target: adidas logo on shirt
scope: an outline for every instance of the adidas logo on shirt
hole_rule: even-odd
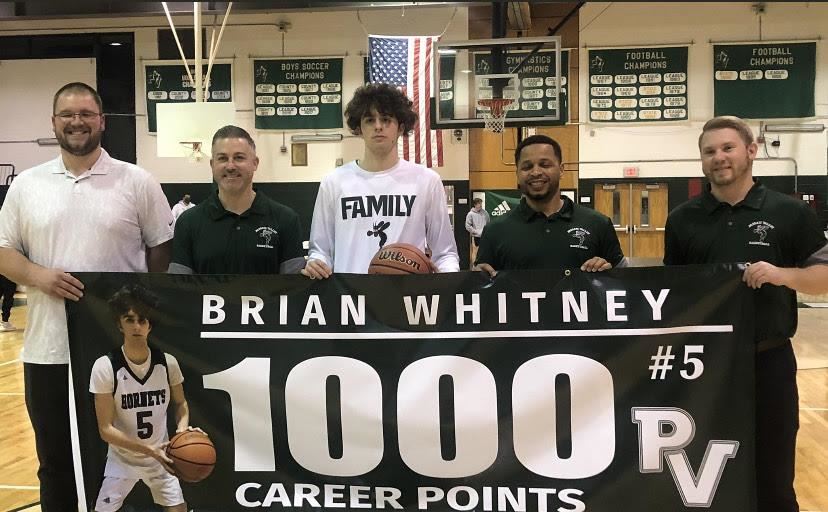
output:
[[[504,215],[510,211],[511,209],[507,202],[504,200],[492,211],[491,216],[500,216]]]

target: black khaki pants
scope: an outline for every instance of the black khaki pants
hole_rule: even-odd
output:
[[[26,405],[35,436],[36,449],[39,463],[38,476],[40,483],[41,511],[46,512],[77,512],[77,492],[75,484],[70,434],[68,394],[68,365],[58,364],[53,365],[24,363],[24,380]]]
[[[756,354],[756,475],[758,512],[798,512],[799,508],[794,489],[796,439],[799,423],[798,389],[796,379],[796,362],[791,343],[787,342],[780,346]]]

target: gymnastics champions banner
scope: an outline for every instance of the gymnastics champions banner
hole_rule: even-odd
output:
[[[199,483],[180,483],[188,508],[197,511],[281,510],[555,512],[755,510],[752,294],[735,265],[700,266],[615,269],[601,274],[572,271],[502,271],[492,280],[480,272],[403,276],[336,275],[323,281],[296,276],[188,276],[157,274],[76,273],[85,286],[83,300],[67,305],[78,446],[75,451],[85,510],[93,510],[102,484],[108,449],[98,430],[94,400],[112,404],[123,428],[145,434],[156,419],[143,406],[164,403],[165,393],[138,389],[117,400],[89,393],[93,362],[143,334],[154,354],[167,353],[179,362],[191,424],[210,434],[218,458],[212,474]],[[111,309],[113,295],[127,287],[158,298],[152,307],[133,316],[146,323],[131,329]],[[127,494],[124,510],[157,510],[146,484],[139,482]],[[133,371],[116,373],[116,387],[154,381]],[[166,413],[170,436],[174,431],[175,391]]]

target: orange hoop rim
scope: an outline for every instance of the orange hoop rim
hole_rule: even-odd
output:
[[[490,108],[490,114],[494,117],[503,117],[506,111],[506,108],[514,102],[514,99],[508,98],[492,98],[488,99],[480,99],[477,101],[478,105]]]

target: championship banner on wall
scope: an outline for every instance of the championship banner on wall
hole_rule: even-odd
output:
[[[195,88],[181,62],[173,61],[151,61],[144,64],[146,91],[147,125],[149,133],[156,133],[156,104],[161,103],[195,102]],[[212,67],[209,88],[205,97],[205,101],[214,101],[227,102],[232,101],[232,69],[230,63],[224,63],[214,62]],[[202,66],[203,74],[203,83],[207,83],[206,73],[208,66],[205,62]],[[190,64],[189,69],[191,76],[195,70],[195,64]]]
[[[450,119],[454,117],[455,89],[455,83],[454,78],[456,63],[456,56],[451,54],[443,55],[439,55],[440,61],[440,75],[438,84],[439,94],[439,107],[443,117]]]
[[[508,85],[503,91],[503,97],[516,100],[508,107],[508,117],[514,118],[552,116],[559,112],[559,120],[547,123],[551,125],[565,125],[569,117],[568,104],[569,50],[562,50],[560,70],[562,86],[556,102],[555,98],[557,86],[555,82],[556,66],[555,51],[540,51],[526,60],[529,52],[515,51],[506,53],[506,65],[509,70],[520,66],[516,73],[519,80],[517,88]],[[494,73],[491,54],[474,53],[475,73],[479,75]],[[481,91],[479,98],[488,99],[492,97],[492,91]],[[483,118],[484,110],[476,106],[476,118]]]
[[[493,281],[480,272],[406,276],[336,275],[322,282],[298,276],[225,276],[95,273],[77,275],[85,285],[83,300],[67,304],[80,467],[84,510],[92,510],[100,488],[108,451],[98,432],[89,379],[93,363],[105,354],[117,354],[141,328],[126,326],[110,312],[108,301],[125,286],[159,298],[155,306],[143,312],[150,347],[178,359],[191,424],[210,434],[218,458],[212,474],[200,483],[181,485],[190,511],[287,510],[374,510],[481,511],[752,510],[754,495],[752,295],[735,266],[705,266],[615,269],[599,274],[564,271],[501,271]],[[144,406],[165,403],[165,391],[133,387],[152,378],[118,371],[116,390],[126,382],[113,406],[124,427],[147,436],[159,422]],[[131,510],[151,510],[151,497],[140,481],[125,499]]]
[[[763,43],[713,45],[714,71],[714,116],[731,115],[749,119],[794,118],[811,117],[815,115],[815,84],[816,42],[794,43]]]
[[[343,58],[281,58],[279,59],[253,59],[254,77],[255,128],[260,129],[323,129],[343,127],[342,110],[342,92]]]
[[[589,120],[595,122],[624,122],[675,121],[688,119],[688,95],[687,91],[688,59],[688,48],[684,46],[672,47],[652,47],[609,49],[590,49],[588,53],[589,90]]]

